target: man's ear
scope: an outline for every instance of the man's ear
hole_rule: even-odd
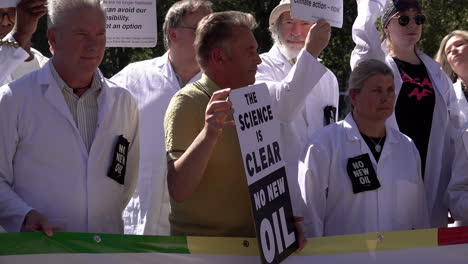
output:
[[[56,45],[56,33],[54,29],[50,28],[48,29],[47,30],[47,36],[49,45],[51,50],[55,50]]]
[[[172,43],[177,42],[177,32],[175,28],[169,28],[168,31],[168,38],[171,44]]]
[[[359,90],[355,89],[350,89],[348,93],[349,97],[353,106],[354,104],[355,106],[355,102],[357,94],[359,94]]]
[[[226,58],[223,50],[221,49],[223,48],[215,48],[211,51],[210,58],[211,62],[215,64],[220,65],[224,64],[224,62]]]

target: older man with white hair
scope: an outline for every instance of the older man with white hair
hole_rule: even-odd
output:
[[[0,86],[17,79],[32,71],[39,69],[47,62],[47,58],[43,56],[40,52],[31,47],[31,39],[33,34],[36,30],[38,21],[47,11],[46,0],[14,0],[2,0],[0,3],[0,59],[2,62],[0,65]]]
[[[322,20],[316,23],[295,19],[290,16],[290,0],[282,0],[272,11],[269,19],[270,29],[274,44],[270,51],[261,55],[262,61],[257,70],[256,79],[257,83],[265,82],[268,86],[271,95],[276,98],[281,130],[280,134],[283,153],[286,163],[286,169],[289,180],[290,191],[293,197],[293,205],[299,197],[300,191],[297,181],[297,166],[299,157],[310,137],[317,129],[336,121],[339,94],[338,85],[335,75],[318,61],[318,56],[328,44],[331,29],[329,24]],[[305,68],[306,62],[313,63],[312,66]],[[292,79],[295,81],[289,85],[284,85]],[[315,82],[307,81],[314,78]]]
[[[123,233],[123,223],[121,215],[135,188],[138,171],[139,142],[138,137],[138,106],[129,92],[104,78],[98,68],[104,55],[106,40],[106,16],[99,0],[48,0],[49,21],[47,35],[54,55],[44,67],[22,78],[0,88],[0,178],[0,223],[8,232],[31,231],[42,231],[49,235],[55,230],[72,232]]]

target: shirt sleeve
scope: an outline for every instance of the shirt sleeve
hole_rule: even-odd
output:
[[[358,4],[358,15],[352,27],[352,38],[356,45],[352,52],[350,62],[352,70],[362,61],[370,59],[375,59],[384,61],[386,55],[381,46],[381,42],[379,34],[375,25],[376,19],[383,14],[386,4],[386,0],[361,0]]]
[[[172,98],[166,113],[164,122],[165,132],[165,137],[167,156],[168,161],[179,159],[192,143],[202,129],[204,124],[204,116],[206,104],[199,102],[197,103],[194,98],[184,94],[178,93]]]
[[[452,170],[452,176],[448,187],[449,203],[449,207],[455,220],[468,221],[468,151],[468,129],[466,129],[457,140],[455,147],[455,157]]]
[[[416,165],[417,173],[416,177],[417,185],[417,191],[416,200],[413,204],[422,205],[413,208],[414,228],[419,229],[430,228],[430,223],[429,208],[422,175],[421,162],[419,152],[414,143],[412,141],[411,146],[411,153],[415,161]]]
[[[328,179],[330,163],[330,156],[324,148],[316,144],[312,143],[299,161],[298,168],[298,179],[301,190],[301,194],[303,202],[302,207],[299,214],[304,216],[304,227],[306,237],[321,237],[324,233],[324,226],[326,210],[326,206],[328,183]]]
[[[19,65],[29,57],[29,55],[24,49],[20,47],[15,47],[14,45],[4,44],[0,44],[0,61],[1,59],[0,68],[0,85],[4,85],[4,84],[8,83],[10,75],[14,72]],[[17,42],[10,33],[2,40],[11,43]]]
[[[12,93],[9,87],[6,85],[0,88],[0,175],[0,224],[7,232],[18,232],[20,231],[26,215],[32,208],[23,201],[13,190],[14,178],[13,167],[14,161],[14,157],[19,140],[19,135],[17,130],[18,126],[17,122],[18,116],[16,107],[19,103],[13,101]]]
[[[316,86],[327,70],[317,59],[308,52],[303,49],[298,56],[298,60],[284,79],[279,81],[274,79],[271,73],[273,71],[269,65],[262,63],[257,70],[256,81],[258,83],[266,83],[271,97],[273,97],[272,104],[276,105],[277,112],[276,114],[280,121],[287,122],[294,120],[298,113],[303,107],[306,101],[307,96]]]

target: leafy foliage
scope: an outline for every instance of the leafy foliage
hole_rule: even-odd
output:
[[[421,0],[428,23],[424,27],[424,33],[420,41],[420,48],[430,56],[434,56],[437,51],[441,39],[450,32],[456,29],[468,29],[468,9],[465,0]],[[357,13],[355,1],[344,0],[344,21],[342,29],[333,28],[332,37],[328,46],[321,56],[325,65],[336,74],[342,91],[346,90],[346,81],[350,73],[349,58],[354,45],[351,36],[351,28]],[[153,48],[107,48],[104,60],[100,67],[106,77],[111,77],[129,63],[161,56],[165,52],[162,39],[162,26],[166,12],[176,0],[157,0],[157,15],[158,45]],[[254,15],[259,25],[254,32],[259,45],[259,54],[270,50],[272,42],[268,29],[268,19],[271,11],[281,0],[218,0],[214,1],[215,11],[232,10],[237,10],[250,13]],[[46,35],[46,21],[45,17],[40,20],[38,29],[33,39],[34,46],[44,54],[50,56],[49,48]]]

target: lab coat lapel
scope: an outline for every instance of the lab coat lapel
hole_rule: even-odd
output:
[[[112,106],[114,103],[115,99],[113,95],[113,94],[108,92],[109,87],[105,79],[102,75],[98,68],[98,73],[102,87],[101,91],[97,99],[98,105],[98,119],[95,139],[101,130],[102,125],[106,120],[106,119],[111,113]]]

